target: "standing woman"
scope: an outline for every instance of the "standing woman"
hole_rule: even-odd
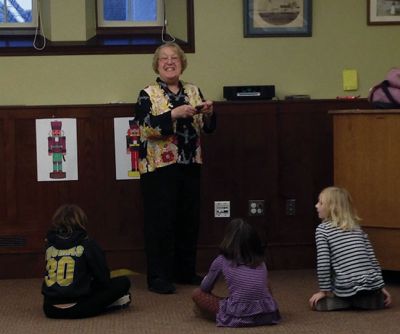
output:
[[[205,100],[199,88],[192,84],[179,80],[187,65],[186,57],[182,49],[175,43],[168,42],[158,47],[153,58],[153,69],[159,76],[155,83],[140,91],[136,107],[136,119],[140,127],[140,138],[139,169],[141,176],[141,186],[144,208],[144,231],[147,262],[147,281],[149,290],[157,293],[168,294],[175,292],[175,283],[200,285],[201,277],[197,276],[195,270],[200,208],[200,173],[202,161],[200,136],[202,132],[211,133],[216,128],[216,119],[211,101]]]

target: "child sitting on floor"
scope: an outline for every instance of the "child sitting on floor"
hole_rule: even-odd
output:
[[[212,263],[208,273],[203,280],[199,288],[194,290],[192,297],[197,307],[204,317],[216,320],[217,326],[236,327],[267,325],[277,324],[281,319],[277,304],[268,287],[267,270],[264,260],[264,250],[260,238],[253,227],[241,219],[235,219],[229,224],[224,238],[220,246],[220,254]],[[229,296],[225,298],[215,296],[212,291],[217,280],[222,273],[229,289]]]
[[[391,304],[391,296],[384,286],[381,270],[368,237],[358,224],[360,220],[353,207],[351,197],[345,189],[336,187],[328,187],[321,192],[316,207],[319,217],[322,221],[316,230],[317,262],[317,272],[320,291],[311,296],[309,301],[311,308],[318,311],[327,311],[352,308],[367,309],[380,309]]]
[[[94,240],[88,237],[86,229],[87,217],[83,210],[79,206],[67,204],[59,207],[52,218],[53,228],[47,233],[46,258],[46,272],[42,288],[44,299],[43,309],[46,316],[50,318],[82,318],[94,316],[109,310],[126,306],[130,303],[130,281],[128,277],[123,276],[110,279],[110,274],[103,251]]]

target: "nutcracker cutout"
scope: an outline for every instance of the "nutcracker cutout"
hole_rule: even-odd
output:
[[[127,132],[126,138],[127,148],[127,154],[130,154],[131,158],[131,170],[127,172],[129,177],[139,177],[139,142],[140,132],[138,124],[134,120],[129,120],[129,128]]]
[[[63,159],[65,162],[66,146],[66,137],[61,129],[62,125],[62,121],[51,121],[51,132],[48,138],[48,152],[49,156],[52,156],[53,170],[50,174],[50,178],[55,179],[59,179],[66,178],[66,173],[62,171],[62,165]]]

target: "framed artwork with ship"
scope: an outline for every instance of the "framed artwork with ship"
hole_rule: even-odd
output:
[[[400,24],[400,0],[367,0],[367,25],[387,25]]]
[[[312,35],[312,0],[244,0],[244,37],[304,37],[308,37]]]

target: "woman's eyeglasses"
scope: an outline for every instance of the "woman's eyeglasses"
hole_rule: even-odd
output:
[[[163,57],[159,57],[159,61],[164,63],[169,61],[173,63],[176,63],[180,61],[180,58],[177,56],[172,56],[166,57],[168,56],[161,56]]]

